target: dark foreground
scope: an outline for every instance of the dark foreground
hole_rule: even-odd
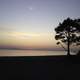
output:
[[[35,57],[0,57],[0,80],[20,80],[18,79],[25,80],[36,80],[34,79],[39,80],[80,80],[80,57],[78,56],[73,56],[69,57],[65,56],[45,56],[41,57],[37,56]]]

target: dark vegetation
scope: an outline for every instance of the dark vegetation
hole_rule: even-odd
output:
[[[61,44],[62,47],[66,50],[67,50],[67,55],[70,56],[70,48],[72,44],[78,47],[79,47],[80,43],[80,19],[72,19],[69,18],[65,19],[62,23],[58,23],[60,24],[55,28],[56,34],[55,38],[56,40],[60,40],[60,42],[57,42],[57,44]],[[65,49],[63,45],[61,43],[61,42],[66,44],[67,45],[67,49]],[[77,53],[78,55],[80,52],[80,51]]]
[[[63,56],[46,56],[38,57],[40,56],[32,57],[27,56],[29,57],[24,56],[26,57],[23,57],[0,57],[0,80],[20,80],[18,79],[25,80],[36,80],[34,79],[39,80],[80,80],[80,58],[77,56],[69,56],[71,57]]]

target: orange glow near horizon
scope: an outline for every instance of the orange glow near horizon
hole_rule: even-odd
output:
[[[6,45],[11,46],[15,46],[19,48],[54,48],[56,44],[55,45],[56,42],[54,38],[54,35],[51,33],[30,33],[16,32],[4,32],[0,33],[0,45]]]

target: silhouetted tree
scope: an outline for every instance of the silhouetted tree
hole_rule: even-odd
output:
[[[56,33],[55,38],[57,40],[61,40],[61,42],[65,43],[67,46],[67,55],[70,55],[70,47],[72,43],[74,43],[78,44],[79,41],[80,43],[80,19],[75,19],[73,20],[69,18],[66,19],[61,23],[58,24],[60,25],[55,28]]]
[[[80,55],[80,49],[77,54],[79,57]]]
[[[59,42],[55,43],[58,45],[59,45],[59,43],[66,52],[66,48]]]

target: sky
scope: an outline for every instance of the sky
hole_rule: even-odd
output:
[[[29,49],[55,49],[59,48],[56,44],[57,41],[54,39],[55,33],[54,28],[58,26],[59,22],[61,22],[68,17],[73,18],[71,19],[79,18],[80,16],[80,0],[0,0],[0,48],[5,47],[9,48],[13,47],[15,48],[19,48],[24,49],[22,48]]]

